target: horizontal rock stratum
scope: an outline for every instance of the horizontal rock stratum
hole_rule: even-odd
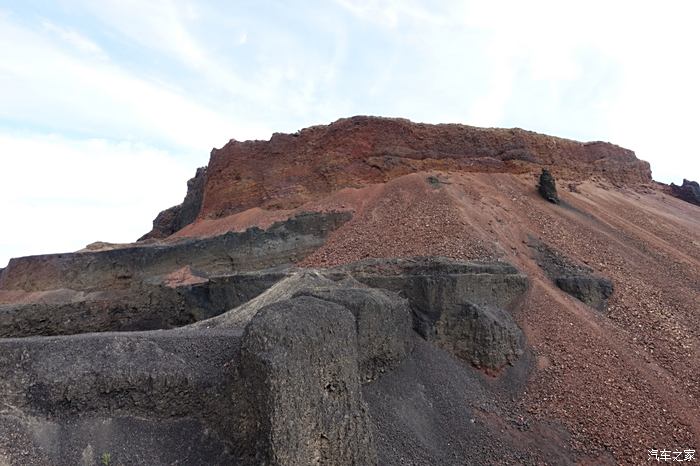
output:
[[[411,173],[432,170],[475,172],[522,173],[548,168],[556,175],[569,179],[584,180],[595,177],[619,184],[651,183],[651,171],[648,163],[638,159],[632,151],[604,142],[581,142],[549,136],[519,129],[481,128],[456,124],[422,124],[403,119],[357,116],[338,120],[332,124],[309,127],[292,134],[275,133],[269,141],[231,141],[222,148],[213,150],[207,170],[200,170],[188,184],[188,194],[182,208],[188,214],[182,215],[169,209],[156,221],[155,232],[148,237],[168,236],[196,218],[215,218],[237,213],[256,207],[266,209],[291,209],[343,188],[355,188],[383,182]]]

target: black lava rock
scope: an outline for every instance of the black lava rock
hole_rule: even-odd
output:
[[[557,194],[556,185],[555,180],[551,174],[547,169],[543,169],[541,174],[539,180],[538,190],[542,197],[552,203],[559,204],[560,201]]]
[[[697,182],[684,179],[682,185],[678,186],[672,183],[671,186],[671,190],[673,195],[687,202],[700,206],[700,186]]]

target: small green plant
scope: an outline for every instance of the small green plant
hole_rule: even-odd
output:
[[[104,466],[111,466],[111,454],[107,452],[104,452],[101,456],[101,464]]]

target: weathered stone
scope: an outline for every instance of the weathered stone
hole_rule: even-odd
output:
[[[613,285],[611,281],[605,278],[592,275],[575,275],[571,276],[556,277],[555,282],[557,287],[588,305],[600,311],[606,310],[608,301],[613,292]]]
[[[539,179],[538,190],[541,196],[550,202],[557,204],[561,201],[559,200],[556,188],[556,184],[555,180],[551,174],[547,169],[543,169],[540,175]]]
[[[94,332],[119,331],[135,331],[176,328],[219,315],[252,299],[286,276],[282,271],[258,271],[213,277],[201,283],[173,287],[143,283],[133,283],[129,288],[88,293],[63,290],[57,298],[24,304],[0,304],[0,337],[15,337],[64,335]]]
[[[256,409],[255,464],[290,465],[332,464],[337,465],[376,465],[376,454],[369,415],[360,389],[355,321],[350,311],[339,305],[307,296],[303,296],[269,305],[258,312],[247,327],[243,339],[241,357],[241,374],[246,385],[245,396]]]
[[[434,170],[521,173],[555,166],[564,178],[581,180],[596,176],[610,181],[631,184],[651,182],[651,172],[648,163],[638,159],[632,151],[604,142],[582,143],[517,129],[486,129],[454,124],[436,125],[414,123],[405,119],[357,116],[341,119],[330,124],[310,127],[293,134],[276,133],[267,141],[231,141],[221,148],[212,150],[199,218],[216,218],[245,211],[250,208],[277,209],[295,208],[342,189],[381,183],[411,173]],[[275,174],[274,183],[270,183],[270,172]]]
[[[140,238],[139,241],[155,238],[165,238],[180,230],[194,221],[197,217],[201,208],[207,171],[207,167],[199,167],[194,177],[187,181],[187,193],[183,203],[160,212],[153,222],[153,227],[151,231]]]
[[[329,287],[312,290],[308,289],[299,291],[295,296],[310,296],[341,305],[350,310],[355,317],[358,343],[358,361],[361,378],[364,382],[372,381],[382,374],[393,369],[412,351],[414,341],[411,323],[411,312],[407,301],[395,294],[384,290],[369,288]]]
[[[606,311],[607,303],[614,290],[614,284],[608,279],[595,274],[591,268],[583,264],[578,263],[571,258],[530,235],[528,243],[535,253],[535,260],[540,267],[558,288],[599,311]]]
[[[435,339],[439,345],[453,354],[477,367],[491,369],[498,369],[508,364],[512,364],[522,355],[524,348],[524,338],[522,332],[508,312],[500,308],[483,305],[476,305],[466,302],[462,303],[458,302],[444,309],[443,313],[440,318],[435,324]]]
[[[393,368],[410,352],[413,345],[413,334],[411,326],[411,312],[406,300],[391,292],[368,287],[354,280],[346,278],[338,282],[331,280],[324,276],[324,271],[303,269],[287,276],[253,299],[219,316],[190,325],[186,329],[216,328],[243,329],[259,311],[268,305],[301,296],[310,296],[344,306],[351,311],[356,321],[356,330],[359,343],[359,363],[361,378],[364,382],[372,381],[381,374]]]
[[[677,197],[687,202],[700,206],[700,184],[697,182],[684,179],[682,185],[678,186],[672,183],[670,185],[672,194]]]
[[[230,232],[219,236],[197,239],[190,239],[167,245],[157,245],[147,244],[104,251],[41,255],[12,259],[0,278],[0,289],[32,291],[65,288],[85,291],[109,288],[127,288],[130,283],[168,274],[186,265],[197,271],[205,277],[289,265],[304,258],[323,244],[328,234],[350,219],[351,215],[346,212],[300,214],[283,222],[277,222],[264,231],[256,227],[240,232]]]
[[[453,350],[455,355],[481,367],[496,370],[513,361],[522,353],[523,343],[522,335],[509,312],[503,310],[512,307],[527,289],[527,278],[510,265],[502,263],[469,263],[440,258],[369,260],[340,267],[336,270],[349,274],[359,281],[371,286],[395,291],[408,298],[412,312],[413,327],[420,335],[446,349]],[[472,343],[458,341],[467,337]],[[481,348],[477,346],[482,343],[487,346]]]
[[[54,465],[99,464],[100,454],[110,453],[114,464],[170,464],[181,461],[191,464],[240,464],[235,453],[240,446],[239,438],[249,438],[240,428],[240,409],[236,409],[234,391],[237,387],[235,371],[240,337],[234,334],[212,333],[185,334],[170,331],[112,334],[94,334],[66,337],[38,337],[0,340],[0,453],[10,458],[9,464],[38,465]]]

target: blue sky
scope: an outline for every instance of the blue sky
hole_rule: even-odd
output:
[[[700,28],[695,27],[700,9],[696,1],[494,1],[336,0],[295,2],[275,1],[86,0],[0,1],[0,216],[3,225],[0,240],[0,268],[13,256],[75,250],[93,241],[128,242],[148,231],[156,212],[180,202],[195,168],[207,164],[210,148],[223,146],[229,139],[268,138],[273,131],[286,132],[356,114],[398,116],[425,122],[456,122],[480,126],[518,127],[580,140],[606,140],[630,148],[650,163],[656,180],[680,183],[683,177],[700,180],[700,156],[695,138],[700,97]]]

